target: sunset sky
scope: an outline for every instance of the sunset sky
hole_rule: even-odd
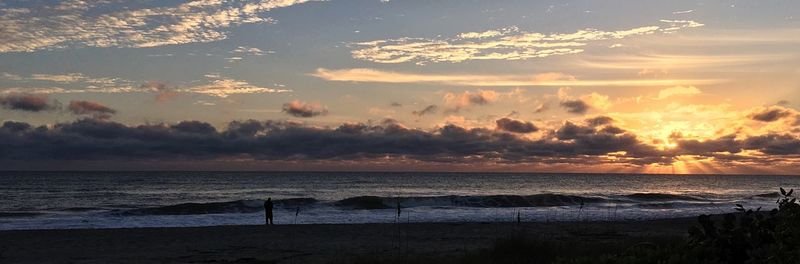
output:
[[[271,0],[66,1],[0,1],[0,147],[0,168],[29,170],[88,169],[111,170],[384,170],[795,174],[800,173],[800,29],[800,2],[793,0],[757,1],[543,1]]]

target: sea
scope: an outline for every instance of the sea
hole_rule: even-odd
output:
[[[744,175],[676,175],[516,173],[340,172],[0,172],[0,230],[41,229],[73,229],[212,226],[221,225],[256,225],[264,223],[263,201],[270,197],[274,202],[275,225],[435,222],[499,222],[618,221],[684,217],[735,212],[737,204],[747,209],[767,211],[774,209],[782,187],[787,190],[800,187],[800,176]]]

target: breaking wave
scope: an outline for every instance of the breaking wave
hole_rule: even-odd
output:
[[[124,211],[123,215],[182,215],[205,214],[240,213],[253,213],[263,211],[263,200],[237,200],[239,201],[223,202],[199,203],[187,203],[158,207],[134,209]],[[276,207],[291,207],[302,206],[312,204],[318,201],[312,198],[295,198],[293,199],[275,200],[274,203]]]
[[[362,196],[349,198],[334,202],[336,206],[354,209],[380,209],[395,208],[399,202],[401,207],[419,207],[424,206],[435,207],[473,207],[490,208],[495,207],[499,208],[518,207],[541,207],[570,206],[605,203],[651,204],[655,202],[667,203],[690,202],[702,202],[710,200],[701,197],[685,195],[658,193],[636,193],[627,195],[613,196],[585,196],[558,194],[514,195],[464,196],[402,197],[390,197]]]
[[[327,206],[345,210],[374,210],[395,208],[399,205],[404,208],[415,207],[437,207],[444,208],[451,207],[490,208],[554,207],[562,206],[601,205],[608,204],[637,206],[645,208],[667,208],[687,206],[694,206],[720,201],[715,201],[698,196],[658,193],[633,193],[635,194],[606,196],[597,195],[593,196],[584,196],[564,194],[506,195],[466,196],[453,195],[447,196],[391,197],[371,196],[357,196],[335,201],[322,202],[313,198],[298,198],[275,200],[276,209],[291,209],[299,207],[318,206]],[[122,211],[122,215],[186,215],[236,213],[254,213],[263,211],[263,200],[238,200],[229,202],[187,203],[158,207],[131,209]]]

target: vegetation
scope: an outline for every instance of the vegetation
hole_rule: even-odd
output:
[[[761,212],[759,208],[754,211],[750,209],[746,209],[741,205],[737,205],[737,209],[741,213],[726,215],[720,225],[714,222],[707,216],[699,216],[700,227],[693,227],[689,232],[690,236],[689,245],[692,249],[696,249],[697,257],[707,262],[724,263],[797,263],[800,259],[800,206],[792,196],[793,190],[786,191],[781,187],[781,198],[777,201],[778,207],[767,213]]]
[[[726,214],[716,221],[711,216],[705,215],[698,217],[698,226],[692,227],[685,238],[665,239],[658,241],[640,241],[630,238],[622,239],[613,243],[594,241],[563,241],[543,240],[520,234],[497,240],[492,247],[482,250],[471,251],[457,256],[431,256],[407,254],[393,257],[377,256],[364,256],[346,261],[346,263],[433,263],[441,264],[452,263],[468,264],[475,263],[563,263],[567,264],[598,263],[683,263],[768,264],[800,263],[800,205],[793,196],[793,190],[787,191],[781,188],[781,197],[777,201],[778,207],[767,212],[745,208],[741,205],[735,205],[738,213]]]

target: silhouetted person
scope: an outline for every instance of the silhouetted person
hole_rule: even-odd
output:
[[[271,198],[269,198],[264,202],[265,216],[265,224],[268,225],[273,225],[273,203],[271,200]]]
[[[397,198],[397,219],[398,223],[400,221],[401,213],[401,205],[400,200],[401,199]]]

